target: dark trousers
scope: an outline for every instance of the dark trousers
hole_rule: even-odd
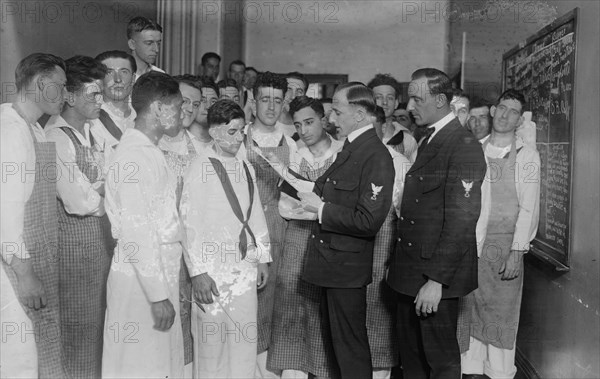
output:
[[[361,288],[324,288],[324,293],[321,302],[323,317],[328,317],[333,346],[336,359],[342,379],[355,378],[365,379],[372,377],[372,365],[366,325],[366,287]]]
[[[458,298],[441,299],[436,313],[423,318],[416,315],[414,302],[415,298],[404,295],[398,295],[398,330],[400,342],[400,355],[404,378],[417,379],[461,379],[461,363],[459,347],[456,336],[458,312]]]

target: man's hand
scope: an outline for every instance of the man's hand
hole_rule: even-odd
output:
[[[503,263],[498,273],[502,274],[501,279],[504,280],[510,280],[514,279],[520,275],[521,271],[522,262],[524,251],[516,250],[511,250],[506,259]]]
[[[23,260],[13,256],[11,261],[11,265],[17,276],[17,286],[16,291],[18,296],[23,304],[28,307],[37,310],[46,306],[47,302],[47,297],[42,283],[34,271],[32,266],[31,259]]]
[[[257,289],[259,290],[265,287],[268,281],[269,275],[268,268],[268,264],[266,263],[259,263],[257,267]]]
[[[314,213],[318,213],[318,211],[323,202],[318,195],[313,192],[299,192],[298,195],[301,200],[301,204],[304,210],[310,212]]]
[[[442,296],[442,287],[441,283],[436,282],[430,279],[420,288],[420,289],[414,302],[416,304],[415,308],[417,316],[426,316],[429,314],[437,312],[438,306]]]
[[[152,315],[154,320],[154,328],[160,331],[167,331],[173,325],[176,313],[172,304],[169,299],[165,299],[165,300],[157,302],[152,303],[151,306]]]
[[[191,278],[193,290],[193,294],[198,301],[203,304],[213,304],[213,296],[220,296],[215,281],[206,273],[202,274],[198,275]]]

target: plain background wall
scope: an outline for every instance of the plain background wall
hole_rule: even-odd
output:
[[[501,55],[555,19],[567,13],[576,7],[580,8],[577,44],[574,121],[572,197],[572,227],[571,272],[558,273],[552,267],[531,256],[526,260],[523,302],[517,347],[543,379],[564,378],[600,378],[600,319],[599,306],[600,298],[599,265],[600,254],[599,189],[600,114],[598,104],[600,88],[600,51],[598,42],[600,10],[600,1],[576,1],[478,2],[453,0],[453,8],[461,10],[465,17],[455,22],[450,22],[450,39],[449,72],[460,67],[462,32],[467,31],[467,40],[465,76],[467,92],[495,99],[501,89]]]
[[[126,32],[127,23],[131,18],[139,15],[155,19],[157,14],[157,5],[155,1],[139,0],[129,0],[120,2],[79,0],[75,1],[20,1],[0,0],[0,44],[2,48],[0,59],[1,102],[9,102],[14,91],[14,70],[21,59],[34,52],[45,52],[68,58],[76,54],[95,56],[103,51],[118,49],[128,51]]]
[[[435,10],[446,6],[446,1],[294,1],[282,0],[270,9],[263,3],[245,0],[245,62],[261,70],[267,68],[275,72],[299,71],[304,73],[325,74],[349,74],[349,80],[368,81],[377,73],[390,73],[401,81],[410,81],[410,74],[418,68],[426,66],[444,69],[447,45],[448,24]]]

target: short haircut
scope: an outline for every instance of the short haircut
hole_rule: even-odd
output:
[[[270,87],[281,90],[284,95],[287,90],[287,81],[285,77],[281,75],[267,71],[259,74],[253,88],[253,94],[255,99],[257,100],[259,88],[264,87]]]
[[[476,96],[473,96],[470,100],[470,108],[471,110],[477,108],[486,107],[491,108],[491,104],[480,97]]]
[[[525,97],[522,92],[519,91],[511,88],[506,90],[502,93],[498,99],[497,104],[498,104],[503,100],[514,100],[519,101],[522,107],[521,112],[521,114],[525,111],[526,101]]]
[[[429,90],[432,95],[436,95],[440,94],[445,95],[448,106],[452,100],[453,94],[452,82],[449,77],[443,72],[437,69],[433,68],[425,68],[414,71],[410,79],[414,80],[422,78],[426,78]]]
[[[42,53],[35,53],[26,57],[20,61],[15,70],[15,83],[18,91],[19,91],[31,84],[32,80],[36,75],[49,76],[58,68],[59,68],[66,72],[66,66],[63,59],[55,55]]]
[[[132,106],[138,115],[146,111],[150,105],[155,101],[168,102],[172,101],[172,98],[180,94],[179,84],[174,78],[167,74],[156,71],[151,71],[140,76],[137,80],[133,87],[132,96]]]
[[[453,88],[453,97],[466,99],[469,104],[471,103],[471,99],[470,96],[467,95],[466,92],[459,88]]]
[[[308,79],[302,73],[298,72],[291,72],[286,75],[286,79],[289,78],[297,79],[302,81],[304,85],[304,89],[305,91],[308,89],[309,83]]]
[[[202,84],[202,88],[209,88],[213,90],[218,96],[219,94],[219,89],[214,81],[211,77],[207,77],[205,76],[201,78]]]
[[[96,80],[103,80],[108,72],[107,67],[99,61],[91,57],[79,55],[70,58],[65,61],[66,67],[66,79],[67,77],[66,87],[67,91],[72,92],[79,91],[86,83],[90,83]]]
[[[217,86],[219,89],[224,88],[222,89],[229,87],[233,87],[237,89],[237,82],[233,79],[228,78],[226,79],[220,80],[217,84]]]
[[[246,67],[246,71],[253,71],[258,75],[259,72],[253,67]]]
[[[130,54],[124,51],[118,50],[112,50],[110,51],[106,51],[97,55],[95,59],[101,62],[107,59],[115,58],[119,58],[128,60],[130,64],[133,73],[137,73],[137,64],[134,57]]]
[[[370,114],[374,115],[376,110],[376,103],[373,95],[373,91],[362,83],[360,82],[348,82],[350,83],[343,84],[337,87],[335,92],[346,91],[346,97],[349,104],[362,107]]]
[[[207,115],[207,120],[209,127],[211,127],[225,123],[226,125],[233,120],[237,119],[241,119],[245,120],[245,116],[244,112],[240,106],[235,102],[231,100],[227,99],[218,100],[218,101],[208,108]]]
[[[376,87],[386,85],[390,86],[394,89],[396,100],[400,96],[401,88],[399,82],[393,77],[389,74],[377,74],[367,85],[368,88],[373,89]]]
[[[234,60],[234,61],[230,63],[229,68],[230,71],[233,65],[239,65],[244,66],[245,69],[246,67],[245,63],[241,60]]]
[[[220,62],[219,63],[221,62],[221,57],[216,53],[212,52],[208,52],[204,54],[201,59],[201,64],[203,67],[207,63],[209,59],[216,59]]]
[[[146,30],[157,31],[162,33],[163,31],[162,27],[155,21],[145,17],[139,16],[130,20],[127,26],[127,38],[131,40],[135,33],[139,33]]]
[[[324,113],[324,108],[322,104],[319,100],[305,96],[298,96],[292,100],[289,106],[289,114],[293,117],[295,113],[305,108],[309,107],[314,110],[317,115],[321,118],[324,117],[325,111]]]
[[[200,81],[199,83],[199,81],[198,77],[190,74],[185,74],[181,75],[173,76],[173,78],[180,84],[185,84],[200,91],[202,86]]]
[[[376,109],[374,115],[376,117],[376,121],[382,125],[386,123],[386,121],[385,112],[383,108],[379,106],[376,106]]]

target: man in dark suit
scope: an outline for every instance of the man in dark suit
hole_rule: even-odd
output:
[[[372,281],[373,247],[374,239],[385,219],[391,206],[394,177],[394,169],[391,156],[377,136],[372,124],[372,115],[376,106],[372,91],[362,83],[352,82],[339,87],[334,95],[330,119],[336,126],[340,136],[347,136],[347,142],[331,167],[316,181],[313,193],[300,193],[304,209],[318,214],[319,225],[315,234],[311,236],[314,244],[308,253],[303,274],[303,280],[325,288],[321,304],[325,315],[329,320],[335,355],[342,378],[370,378],[372,374],[372,365],[366,326],[366,287]]]
[[[477,255],[475,229],[480,210],[481,193],[480,189],[485,173],[486,165],[480,144],[458,121],[449,107],[452,96],[451,80],[440,70],[425,68],[413,73],[408,92],[410,98],[408,108],[420,127],[427,127],[429,136],[421,143],[416,160],[406,176],[400,218],[398,222],[399,236],[388,275],[388,283],[398,294],[398,325],[404,378],[446,378],[459,379],[461,375],[459,346],[456,337],[458,310],[458,299],[477,288]]]

